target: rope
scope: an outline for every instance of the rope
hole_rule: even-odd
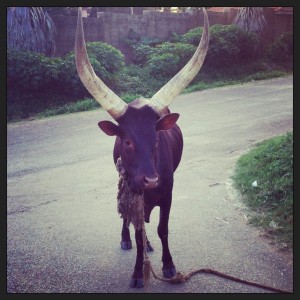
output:
[[[144,218],[144,199],[143,194],[135,194],[130,191],[129,184],[129,177],[122,165],[121,158],[119,158],[117,162],[116,167],[119,173],[118,196],[118,211],[122,218],[126,218],[128,227],[131,222],[136,230],[142,229],[144,261],[143,266],[143,278],[145,287],[148,287],[150,279],[150,274],[152,273],[155,279],[174,284],[183,283],[193,276],[199,273],[211,274],[220,277],[233,281],[279,293],[291,293],[291,292],[253,282],[245,280],[214,270],[207,268],[200,269],[184,274],[178,271],[173,278],[164,278],[156,275],[153,269],[147,254],[147,242]]]
[[[190,272],[187,274],[182,274],[181,272],[177,272],[177,274],[172,278],[168,279],[157,276],[151,266],[151,271],[154,277],[157,279],[161,281],[168,282],[174,284],[182,283],[188,280],[189,278],[198,273],[203,273],[215,275],[219,277],[225,278],[229,280],[257,287],[275,292],[280,293],[293,293],[291,292],[276,288],[253,282],[245,280],[214,270],[207,268],[201,269],[194,271]]]

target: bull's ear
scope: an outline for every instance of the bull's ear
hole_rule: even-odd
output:
[[[168,114],[159,119],[156,124],[156,129],[157,131],[162,130],[167,130],[174,126],[174,125],[178,119],[179,118],[179,114],[177,113],[172,113]]]
[[[103,132],[110,136],[119,135],[119,129],[118,125],[115,124],[109,121],[100,121],[98,124],[98,125]]]

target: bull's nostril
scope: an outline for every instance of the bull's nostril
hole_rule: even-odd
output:
[[[145,176],[144,179],[145,188],[146,187],[156,187],[158,182],[158,177],[150,178]]]

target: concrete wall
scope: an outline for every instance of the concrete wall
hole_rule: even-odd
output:
[[[128,37],[128,33],[132,30],[142,36],[152,37],[167,38],[171,36],[173,32],[179,34],[183,34],[196,27],[203,26],[203,15],[200,11],[195,14],[183,13],[179,14],[148,11],[143,15],[132,15],[128,14],[104,12],[98,14],[98,18],[83,18],[85,36],[86,42],[98,41],[102,41],[112,45],[122,51],[125,55],[130,54],[128,47],[122,40]],[[74,45],[77,17],[73,16],[53,16],[53,20],[56,26],[57,30],[56,47],[55,56],[62,56],[74,49]],[[224,24],[224,20],[223,15],[209,14],[210,25],[218,23]]]
[[[130,62],[130,49],[123,40],[128,34],[132,30],[142,36],[166,38],[170,37],[172,33],[183,34],[196,27],[203,26],[203,12],[196,10],[194,14],[184,13],[179,14],[150,11],[144,11],[144,15],[132,15],[128,14],[103,12],[98,14],[98,18],[89,17],[83,19],[85,38],[87,42],[100,41],[108,43],[121,50]],[[74,45],[77,17],[73,16],[54,16],[53,19],[57,29],[56,49],[55,56],[62,56],[74,49]],[[266,38],[266,42],[270,42],[281,33],[289,30],[293,30],[293,15],[275,15],[271,9],[265,8],[265,15],[269,26]],[[216,13],[208,12],[210,25],[217,24],[231,24],[237,10],[228,9],[223,13]]]

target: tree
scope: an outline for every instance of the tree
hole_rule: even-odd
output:
[[[54,23],[48,13],[44,11],[42,7],[7,7],[7,47],[15,50],[29,50],[35,52],[42,53],[48,56],[53,56],[55,49],[55,37],[56,31]]]
[[[260,39],[262,38],[263,34],[267,27],[267,25],[263,12],[263,7],[243,7],[239,8],[236,16],[233,22],[235,25],[244,30],[248,32],[251,32],[257,34]]]

